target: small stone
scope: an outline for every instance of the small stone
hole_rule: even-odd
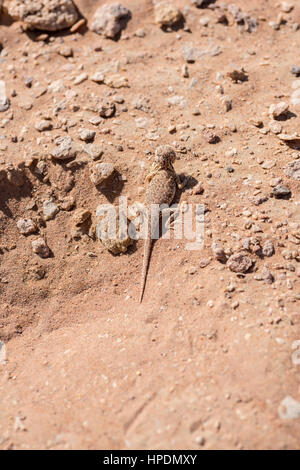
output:
[[[285,199],[290,197],[291,196],[291,192],[289,188],[280,184],[278,184],[278,185],[274,187],[271,193],[271,195],[278,199]]]
[[[195,442],[197,445],[204,446],[206,441],[204,437],[200,435],[195,437]]]
[[[56,31],[68,28],[76,22],[78,18],[78,12],[72,0],[10,0],[7,5],[8,14],[14,19],[18,21],[22,21],[29,26],[40,30],[51,31]]]
[[[224,250],[222,246],[219,242],[213,242],[212,245],[212,252],[215,259],[223,263],[226,262],[227,258]]]
[[[39,238],[33,241],[32,242],[32,248],[33,252],[43,258],[48,258],[50,255],[50,250],[46,242],[43,238]]]
[[[300,160],[296,160],[288,164],[285,170],[285,174],[289,177],[297,181],[300,181]]]
[[[43,202],[43,215],[45,220],[49,220],[53,219],[59,210],[56,204],[50,199]]]
[[[80,140],[85,141],[93,141],[95,137],[96,133],[95,131],[87,129],[81,129],[79,132],[79,136]]]
[[[97,83],[103,83],[104,81],[104,74],[100,72],[96,72],[95,74],[90,77],[91,80]]]
[[[103,80],[106,85],[112,88],[121,88],[125,87],[125,88],[129,87],[128,80],[127,78],[118,74],[114,74],[103,78],[105,79]]]
[[[228,266],[230,270],[236,273],[244,273],[248,272],[251,267],[252,267],[254,263],[252,259],[246,254],[242,252],[240,252],[234,254],[230,256],[227,262],[227,266]]]
[[[189,78],[189,74],[188,67],[185,63],[182,67],[181,74],[183,78]]]
[[[4,112],[8,110],[10,106],[10,101],[6,94],[6,85],[4,81],[2,80],[0,80],[0,112]]]
[[[210,144],[212,144],[216,143],[220,140],[218,136],[213,132],[210,130],[206,130],[204,133],[204,137],[206,141]]]
[[[182,14],[180,10],[173,4],[166,1],[162,1],[155,4],[154,8],[155,18],[155,23],[163,27],[171,27],[177,24],[182,18]]]
[[[59,55],[60,55],[66,58],[73,57],[73,51],[72,47],[66,45],[62,45],[58,50]]]
[[[68,196],[64,198],[60,201],[59,209],[60,208],[61,210],[68,211],[72,210],[75,204],[75,198],[72,196]]]
[[[119,2],[114,4],[105,4],[98,8],[95,13],[92,20],[91,26],[91,30],[104,37],[114,39],[126,26],[131,17],[131,13],[129,9],[123,6]]]
[[[275,251],[274,245],[272,241],[270,240],[266,240],[262,248],[262,254],[267,257],[272,257],[270,256],[274,255]]]
[[[280,134],[282,131],[282,127],[280,123],[275,121],[271,121],[269,124],[269,128],[272,133],[276,134]]]
[[[58,147],[56,147],[50,151],[51,156],[56,159],[59,160],[64,160],[75,157],[77,153],[77,152],[74,148],[72,139],[69,135],[65,137],[61,137],[57,138],[55,142],[57,146]]]
[[[100,103],[98,110],[99,108],[99,115],[104,118],[110,118],[114,116],[116,109],[116,107],[114,103],[110,101],[104,100]]]
[[[300,402],[297,401],[290,396],[286,396],[281,402],[278,408],[278,413],[280,418],[284,420],[299,419],[300,417]]]
[[[115,170],[114,166],[110,163],[103,162],[93,165],[90,169],[90,178],[91,180],[96,186],[103,183],[105,181],[112,176]]]
[[[282,115],[287,113],[288,109],[289,111],[289,107],[288,103],[282,101],[276,104],[271,104],[269,108],[269,115],[273,118],[277,118]]]
[[[21,234],[26,235],[32,234],[32,233],[36,232],[37,228],[36,224],[32,221],[32,219],[25,218],[23,219],[19,219],[17,222],[17,227]]]
[[[87,73],[84,72],[78,76],[74,78],[74,85],[78,85],[82,83],[88,79],[88,77]]]
[[[290,3],[283,1],[281,4],[280,10],[285,13],[289,13],[290,12],[294,9],[294,5]]]
[[[52,125],[51,121],[43,119],[44,120],[37,121],[35,125],[35,129],[39,131],[40,132],[47,131],[51,130],[53,126]]]
[[[201,182],[199,182],[194,186],[193,190],[193,194],[196,195],[202,194],[204,191],[204,190],[203,186]]]
[[[299,77],[300,75],[300,66],[292,65],[290,70],[292,74],[296,76],[297,77]]]

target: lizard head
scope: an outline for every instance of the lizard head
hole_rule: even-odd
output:
[[[155,152],[155,157],[154,161],[156,165],[157,165],[161,168],[167,168],[165,169],[172,167],[173,162],[176,160],[176,155],[175,151],[171,146],[167,145],[162,145],[157,148]]]

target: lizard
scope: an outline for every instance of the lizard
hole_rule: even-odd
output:
[[[146,279],[150,260],[152,247],[151,226],[151,205],[155,204],[159,205],[164,204],[170,205],[174,198],[177,186],[180,190],[183,186],[179,178],[174,169],[173,164],[176,159],[176,154],[174,149],[168,145],[163,145],[156,148],[154,161],[146,178],[147,185],[145,200],[148,213],[148,220],[147,235],[144,246],[144,252],[140,294],[140,304],[142,301],[146,283]]]

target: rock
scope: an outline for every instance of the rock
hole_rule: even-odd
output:
[[[118,255],[127,251],[129,246],[133,243],[131,239],[128,234],[128,224],[129,222],[125,214],[122,214],[122,218],[125,223],[120,226],[119,211],[119,207],[112,207],[112,211],[103,213],[103,206],[101,205],[97,207],[96,215],[97,219],[96,232],[96,237],[103,243],[104,247],[114,255]]]
[[[229,12],[233,17],[237,24],[239,29],[241,32],[245,31],[250,33],[256,31],[258,24],[258,23],[257,19],[242,11],[240,7],[235,4],[231,4],[227,6]]]
[[[88,77],[87,73],[84,72],[82,73],[76,77],[74,79],[74,85],[78,85],[82,83],[88,79]]]
[[[284,420],[299,419],[300,417],[300,402],[297,401],[290,396],[286,396],[281,402],[278,408],[278,413],[280,418]]]
[[[72,137],[71,139],[70,135],[65,137],[58,137],[55,142],[57,146],[58,147],[56,147],[50,151],[51,156],[56,159],[59,160],[64,160],[75,157],[77,153],[73,145]]]
[[[182,53],[185,60],[189,63],[193,63],[198,59],[206,55],[213,56],[211,57],[221,54],[222,51],[220,47],[212,42],[209,47],[208,49],[201,49],[197,47],[192,44],[185,44],[182,49]]]
[[[219,242],[213,242],[212,245],[212,252],[215,259],[223,263],[226,262],[227,258],[224,250],[222,246]]]
[[[183,17],[181,12],[176,6],[169,2],[165,1],[157,2],[154,7],[155,19],[155,23],[163,27],[171,27],[177,24]]]
[[[42,119],[44,120],[37,121],[35,125],[35,129],[39,131],[39,132],[48,131],[46,130],[51,130],[53,126],[52,127],[52,123],[48,120]]]
[[[252,267],[254,263],[252,259],[246,254],[242,252],[238,252],[230,256],[227,262],[227,265],[232,272],[239,273],[244,273],[248,272],[251,267]]]
[[[267,257],[272,257],[270,256],[274,255],[275,251],[274,245],[272,241],[270,240],[266,240],[262,248],[262,254]]]
[[[118,74],[114,74],[103,78],[105,79],[102,81],[108,86],[112,88],[118,88],[129,87],[128,80],[127,78]]]
[[[33,241],[32,242],[32,248],[33,252],[43,258],[48,258],[50,255],[50,250],[46,242],[43,238],[39,238]]]
[[[6,85],[4,81],[2,80],[0,80],[0,112],[5,112],[10,106],[10,101],[7,96],[6,93]]]
[[[90,169],[90,178],[91,180],[96,186],[102,183],[112,176],[115,170],[114,166],[110,163],[109,163],[104,162],[93,165]]]
[[[116,109],[116,107],[114,103],[110,101],[106,100],[103,100],[99,105],[98,109],[99,111],[99,115],[104,118],[110,118],[114,116]]]
[[[284,133],[278,134],[278,138],[281,140],[286,141],[295,141],[300,140],[300,135],[296,132],[292,134],[288,134]]]
[[[56,204],[50,199],[43,202],[43,212],[44,220],[49,220],[53,219],[59,210]]]
[[[79,136],[80,140],[88,142],[94,140],[94,138],[96,134],[96,132],[92,130],[86,129],[81,129],[79,132]]]
[[[0,341],[0,365],[5,365],[6,363],[6,347],[4,342]],[[1,1],[0,3],[0,9],[1,7]]]
[[[65,91],[65,87],[64,83],[62,79],[59,79],[54,81],[48,86],[48,90],[53,93],[64,93]]]
[[[255,280],[259,281],[263,281],[268,284],[272,284],[274,281],[274,277],[270,271],[265,265],[260,273],[255,275],[254,278]]]
[[[82,208],[78,208],[74,213],[72,220],[75,226],[79,226],[85,223],[91,216],[91,212],[88,210]]]
[[[73,57],[73,51],[72,47],[71,47],[67,45],[62,45],[58,50],[58,54],[66,58]]]
[[[33,219],[24,218],[23,219],[19,219],[17,222],[17,227],[20,233],[24,235],[28,235],[33,233],[36,232],[37,228],[36,224],[31,220]]]
[[[220,140],[219,138],[215,133],[210,130],[206,130],[204,134],[204,137],[206,141],[210,144],[214,144],[216,143]]]
[[[66,197],[61,200],[60,199],[60,203],[59,207],[61,210],[68,211],[72,210],[75,204],[75,198],[72,196],[66,196]]]
[[[269,124],[269,128],[272,133],[276,134],[280,134],[282,131],[282,127],[280,123],[276,121],[271,121]]]
[[[97,83],[102,83],[104,82],[104,78],[105,78],[103,73],[101,72],[97,72],[89,78],[91,79],[91,80]]]
[[[287,166],[285,170],[285,174],[289,177],[297,181],[300,181],[300,160],[295,160],[297,161],[290,162]]]
[[[269,114],[272,118],[276,118],[284,114],[288,111],[289,107],[288,103],[282,101],[276,104],[271,104],[269,108]]]
[[[72,224],[73,226],[71,230],[71,236],[76,239],[80,239],[82,235],[88,234],[91,226],[91,212],[88,210],[82,208],[78,208],[74,213],[72,219]]]
[[[14,19],[18,21],[22,21],[29,26],[40,30],[51,31],[56,31],[68,28],[74,24],[78,19],[78,12],[72,0],[9,0],[6,4],[9,15]]]
[[[198,195],[203,194],[204,190],[203,186],[201,182],[199,182],[194,186],[193,190],[193,194],[196,195]]]
[[[90,155],[93,160],[96,160],[100,158],[103,154],[103,149],[101,146],[93,144],[89,144],[85,146],[84,145],[83,150],[89,155]]]
[[[131,13],[129,9],[123,6],[119,3],[114,4],[105,4],[100,7],[96,11],[92,20],[91,30],[104,37],[114,39],[126,26],[131,17]]]
[[[291,73],[297,77],[299,77],[300,75],[300,66],[292,65],[290,69]]]
[[[289,188],[280,184],[279,184],[273,188],[271,194],[271,196],[273,196],[278,199],[285,199],[290,197],[291,196],[291,192]]]

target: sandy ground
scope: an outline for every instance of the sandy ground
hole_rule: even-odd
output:
[[[258,20],[257,32],[241,31],[229,11],[224,10],[229,25],[217,22],[223,9],[196,8],[189,0],[172,1],[183,11],[186,23],[177,30],[164,31],[154,22],[153,3],[149,0],[123,0],[133,15],[118,41],[106,39],[84,27],[72,34],[66,31],[39,38],[40,32],[25,31],[21,23],[2,18],[0,36],[2,45],[0,79],[5,81],[10,107],[0,115],[0,354],[0,449],[298,449],[300,442],[300,307],[300,223],[299,179],[287,176],[286,168],[300,157],[298,142],[283,142],[274,131],[289,134],[299,131],[300,106],[293,98],[298,79],[289,71],[299,58],[300,36],[300,5],[294,0],[291,12],[283,12],[281,25],[273,29],[282,8],[279,1],[235,0],[235,4]],[[144,174],[158,144],[172,144],[181,159],[175,162],[176,172],[188,181],[184,190],[178,192],[176,200],[206,206],[204,249],[193,252],[185,249],[186,240],[158,240],[154,245],[143,304],[138,303],[143,245],[139,240],[124,255],[112,256],[98,240],[86,234],[74,239],[72,231],[76,209],[90,210],[93,223],[97,204],[110,202],[117,205],[119,195],[128,197],[129,204],[144,200]],[[50,157],[56,137],[69,135],[80,146],[80,128],[97,131],[93,144],[104,151],[98,162],[112,162],[117,172],[104,191],[90,181],[91,156],[82,150],[70,161],[59,162]],[[246,255],[254,262],[250,271],[243,275],[230,271],[228,264],[219,262],[212,251],[212,242],[222,244],[227,258],[244,248],[251,236]],[[116,114],[93,125],[95,101],[104,98],[116,104]],[[109,78],[116,73],[128,80],[128,86],[118,89],[92,81],[91,76],[103,70]],[[58,212],[52,220],[43,220],[43,202],[51,198],[58,207],[71,196],[75,206]],[[32,252],[31,241],[42,235],[52,252],[45,260]],[[77,0],[76,5],[89,23],[100,1]],[[37,233],[24,237],[17,228],[19,218],[31,218],[37,225]],[[274,120],[269,117],[269,106],[284,101],[289,105],[289,112]],[[244,67],[248,80],[236,83],[226,73]],[[283,199],[270,196],[277,184],[287,187],[292,195]],[[199,54],[193,64],[186,61],[182,51],[193,46]],[[256,250],[269,240],[276,251],[271,257]],[[53,128],[39,133],[35,125],[46,118]],[[207,140],[208,131],[220,138],[212,145]],[[194,185],[201,181],[204,193],[195,195]],[[227,112],[223,97],[232,102],[232,109]],[[82,74],[87,74],[80,84],[73,83]]]

